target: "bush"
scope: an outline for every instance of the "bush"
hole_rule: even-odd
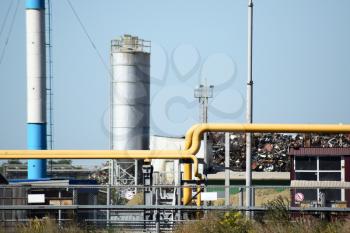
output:
[[[292,218],[290,215],[289,208],[290,204],[288,199],[281,197],[277,197],[275,200],[271,201],[264,205],[268,209],[261,217],[260,221],[252,220],[246,220],[245,216],[239,212],[235,211],[224,214],[209,214],[201,220],[192,221],[179,226],[176,232],[180,233],[217,233],[264,233],[350,233],[350,220],[338,220],[330,222],[320,220],[312,216],[302,215],[298,218]],[[258,216],[257,212],[254,217]]]
[[[290,221],[290,217],[289,210],[290,203],[288,199],[281,197],[283,196],[278,196],[276,199],[268,202],[263,206],[267,208],[266,215],[265,215],[268,221],[286,223]]]
[[[246,221],[243,215],[239,212],[233,211],[235,212],[230,212],[223,215],[221,214],[208,214],[204,219],[195,221],[190,221],[178,227],[175,232],[180,233],[191,233],[195,232],[202,233],[200,232],[207,233],[249,233],[252,225],[251,225],[250,221]]]
[[[63,225],[65,226],[59,226],[56,222],[56,221],[48,219],[39,219],[35,218],[37,219],[32,220],[25,224],[20,225],[17,227],[15,232],[22,233],[82,233],[87,232],[87,230],[75,224],[70,224],[64,223]]]

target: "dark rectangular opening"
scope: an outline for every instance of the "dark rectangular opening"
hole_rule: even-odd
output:
[[[323,192],[325,195],[326,203],[329,202],[337,201],[341,201],[341,189],[320,189],[320,192]]]
[[[319,180],[322,181],[341,181],[341,173],[339,172],[320,172],[319,175]]]
[[[296,172],[296,180],[306,180],[317,181],[317,173],[315,172]]]
[[[295,170],[316,170],[317,168],[317,157],[296,157],[295,160]]]
[[[317,201],[317,189],[296,189],[296,193],[302,193],[304,196],[304,201]]]
[[[319,169],[322,170],[340,170],[341,168],[341,157],[337,156],[338,157],[320,157],[319,160]]]

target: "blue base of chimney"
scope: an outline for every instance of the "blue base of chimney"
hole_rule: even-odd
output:
[[[27,126],[27,148],[30,150],[45,150],[47,149],[46,138],[46,124],[44,123],[28,123]],[[46,160],[44,159],[30,159],[32,160],[28,160],[28,179],[41,179],[46,178]]]

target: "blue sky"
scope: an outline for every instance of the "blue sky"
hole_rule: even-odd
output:
[[[70,0],[106,64],[109,65],[110,41],[123,34],[131,34],[152,41],[151,70],[152,81],[151,120],[152,134],[171,135],[175,136],[184,134],[187,128],[198,120],[198,105],[193,96],[193,88],[202,81],[215,85],[215,97],[210,103],[209,122],[244,122],[247,60],[247,0],[198,1],[179,0],[175,1],[153,0],[144,1],[130,0],[126,1],[112,0],[95,1],[87,0]],[[254,121],[261,123],[350,123],[350,109],[348,105],[350,81],[350,13],[350,0],[255,0],[254,25]],[[108,124],[109,84],[108,72],[90,43],[65,0],[53,0],[53,44],[55,149],[109,149]],[[25,11],[24,6],[25,1],[21,0],[13,28],[0,69],[0,149],[26,149],[26,141]],[[7,8],[12,0],[0,0],[0,24],[4,20]],[[9,28],[7,23],[5,29],[0,36],[0,52],[4,47]],[[15,11],[13,5],[10,15]]]

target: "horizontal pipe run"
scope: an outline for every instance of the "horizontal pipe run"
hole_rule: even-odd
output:
[[[350,125],[323,125],[301,124],[199,124],[190,128],[186,135],[185,144],[185,150],[47,150],[0,150],[0,159],[27,159],[48,158],[59,159],[63,158],[80,159],[132,159],[184,159],[188,158],[191,159],[193,158],[188,156],[194,156],[200,148],[201,135],[205,132],[257,132],[298,133],[350,133]]]
[[[198,176],[198,160],[195,155],[188,154],[186,151],[173,151],[142,150],[127,150],[123,151],[109,150],[0,150],[0,159],[66,159],[187,159],[192,160],[194,168],[194,172],[195,176]]]
[[[48,158],[59,159],[63,158],[80,159],[120,159],[154,159],[164,157],[164,159],[170,159],[174,157],[177,159],[182,158],[181,156],[186,156],[191,155],[185,151],[175,150],[0,150],[0,159],[15,158],[19,159],[42,158]],[[183,158],[186,159],[186,157]]]

